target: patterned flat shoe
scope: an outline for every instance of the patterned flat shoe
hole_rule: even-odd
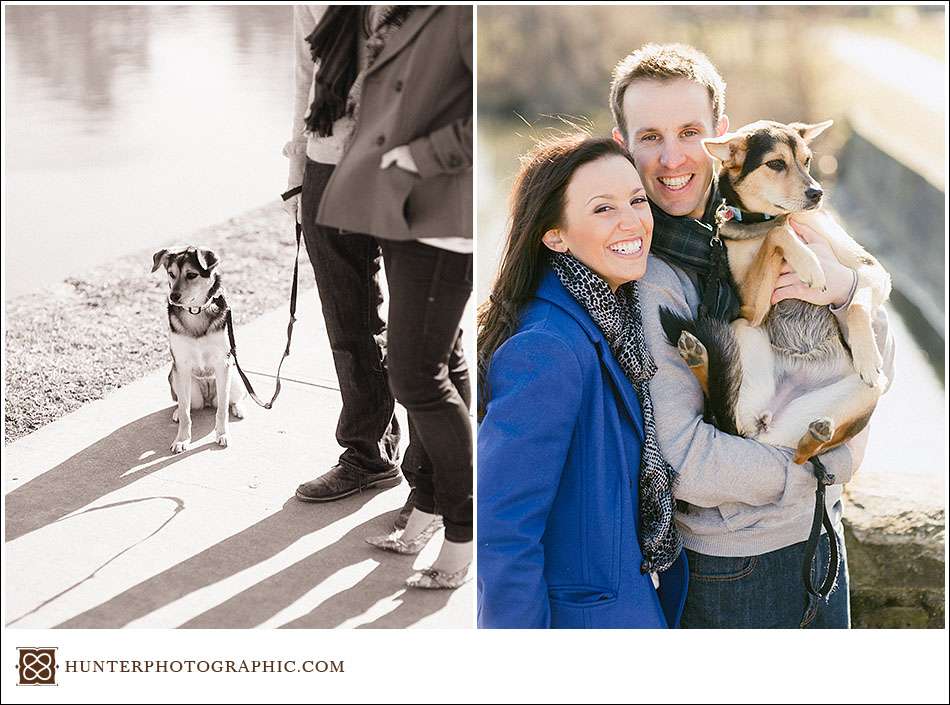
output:
[[[395,531],[389,535],[364,538],[367,543],[383,550],[407,555],[418,554],[438,531],[443,525],[442,517],[437,517],[410,541],[404,541],[401,536],[403,531]]]
[[[437,569],[429,568],[423,570],[415,573],[406,579],[405,583],[409,588],[432,589],[456,589],[466,582],[468,578],[467,574],[469,566],[467,565],[455,573],[447,573]]]

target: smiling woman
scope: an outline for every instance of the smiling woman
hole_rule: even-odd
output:
[[[644,274],[652,231],[653,220],[643,186],[631,160],[625,154],[605,157],[579,167],[568,185],[562,226],[547,230],[542,239],[545,245],[554,252],[570,253],[605,280],[614,291],[624,283],[638,279]]]
[[[636,282],[645,272],[654,219],[630,157],[618,140],[592,139],[582,134],[543,141],[529,154],[515,184],[508,242],[491,297],[479,312],[478,579],[480,627],[675,627],[685,598],[685,568],[673,519],[672,471],[657,447],[648,382],[655,367],[644,345]]]

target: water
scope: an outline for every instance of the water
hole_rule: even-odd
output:
[[[21,295],[127,252],[187,240],[194,231],[270,201],[286,188],[287,161],[279,152],[289,137],[292,114],[292,8],[288,6],[171,6],[5,6],[5,178],[3,197],[5,297]]]

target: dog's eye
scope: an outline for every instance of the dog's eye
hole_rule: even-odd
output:
[[[198,274],[195,272],[188,272],[185,276],[189,279],[193,279],[197,278]]]
[[[784,170],[786,165],[784,161],[780,159],[774,159],[765,163],[771,169],[778,172]]]
[[[171,278],[174,279],[176,278],[176,274],[173,272],[169,271],[168,273]]]

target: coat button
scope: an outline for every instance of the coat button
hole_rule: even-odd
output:
[[[396,92],[401,92],[403,88],[404,84],[401,80],[397,80],[394,87]]]
[[[456,154],[451,154],[448,161],[448,165],[453,168],[461,167],[462,163],[462,159]]]
[[[382,134],[376,138],[376,145],[378,146],[382,146],[385,142],[385,138]]]

